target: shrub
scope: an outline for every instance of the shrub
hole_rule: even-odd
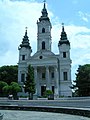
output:
[[[44,93],[44,97],[48,97],[48,96],[53,94],[54,93],[50,90],[46,90]]]

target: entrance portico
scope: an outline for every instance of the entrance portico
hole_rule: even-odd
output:
[[[56,97],[57,96],[59,95],[59,89],[58,78],[58,74],[57,67],[55,66],[37,66],[35,67],[34,68],[34,76],[36,87],[36,95],[39,96],[43,96],[45,91],[48,90],[54,91],[53,92]]]

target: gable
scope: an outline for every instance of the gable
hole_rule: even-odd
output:
[[[32,57],[31,55],[31,59],[49,59],[56,56],[55,55],[55,54],[50,51],[40,51],[36,52]]]

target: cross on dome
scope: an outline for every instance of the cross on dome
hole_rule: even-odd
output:
[[[27,31],[28,27],[25,27],[26,31],[25,32],[25,36],[27,36]]]
[[[64,32],[64,23],[62,23],[62,32]]]
[[[28,28],[29,27],[25,27],[26,31]]]

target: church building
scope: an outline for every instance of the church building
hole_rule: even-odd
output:
[[[33,55],[31,55],[32,51],[27,33],[27,29],[26,28],[25,34],[23,38],[22,42],[19,47],[19,53],[18,72],[18,82],[23,86],[26,79],[26,76],[28,65],[31,65],[34,69],[34,76],[36,92],[35,95],[38,97],[42,97],[45,91],[46,90],[52,90],[56,98],[60,96],[72,96],[72,92],[70,87],[71,85],[71,68],[70,49],[70,43],[67,37],[67,35],[64,28],[64,25],[62,25],[62,28],[60,40],[58,40],[58,45],[54,47],[58,47],[59,52],[58,54],[54,54],[51,50],[52,44],[52,38],[51,33],[52,25],[48,16],[48,13],[46,8],[46,4],[44,2],[44,5],[41,13],[43,13],[37,22],[37,50],[35,54]]]

